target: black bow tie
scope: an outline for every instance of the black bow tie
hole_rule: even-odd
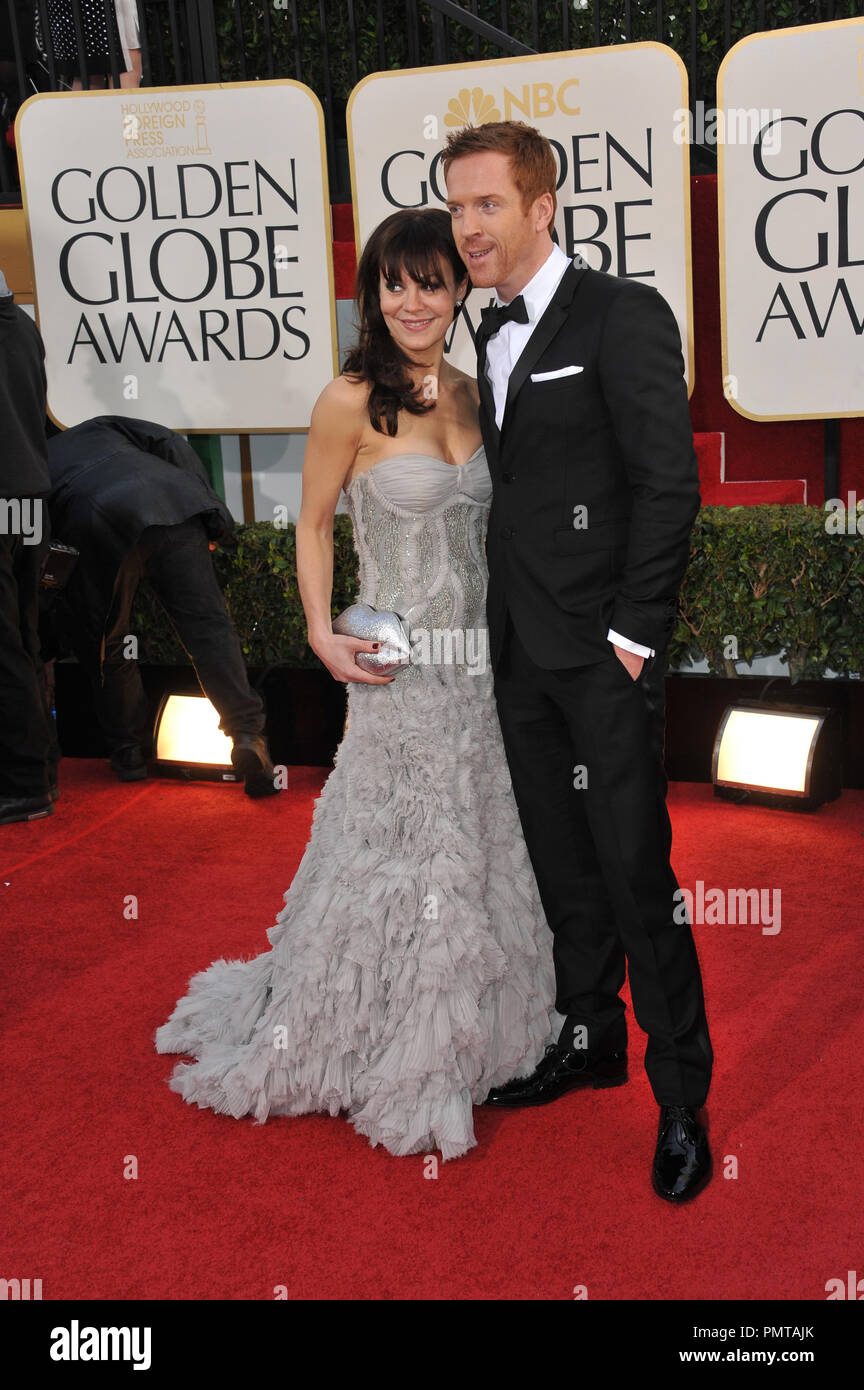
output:
[[[481,313],[482,325],[484,334],[490,337],[497,333],[504,324],[511,321],[525,324],[529,322],[528,311],[521,293],[507,304],[499,307],[491,306],[482,309]]]

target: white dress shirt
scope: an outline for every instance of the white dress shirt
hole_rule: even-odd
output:
[[[537,323],[550,303],[570,262],[557,243],[553,247],[546,260],[521,292],[528,315],[528,323],[507,322],[488,341],[486,351],[486,374],[492,388],[496,423],[499,431],[503,421],[509,378],[515,365],[525,348]],[[610,629],[606,635],[610,642],[636,655],[646,658],[654,655],[654,650],[637,643]],[[496,293],[495,304],[501,307],[504,303]]]

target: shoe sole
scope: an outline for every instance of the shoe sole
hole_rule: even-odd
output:
[[[244,787],[246,795],[254,799],[259,799],[279,793],[280,789],[275,784],[273,778],[266,773],[262,772],[247,774]]]
[[[53,814],[54,807],[52,803],[45,807],[45,808],[27,813],[18,815],[0,817],[0,825],[4,824],[23,823],[45,818]]]
[[[116,777],[122,782],[134,782],[144,780],[148,778],[148,772],[146,768],[137,770],[128,770],[120,771],[113,767]]]
[[[550,1095],[527,1098],[486,1100],[484,1104],[496,1109],[513,1108],[530,1108],[552,1103],[576,1090],[585,1089],[590,1085],[594,1090],[615,1088],[626,1083],[630,1077],[626,1071],[622,1074],[605,1077],[590,1077],[571,1083],[564,1089]]]

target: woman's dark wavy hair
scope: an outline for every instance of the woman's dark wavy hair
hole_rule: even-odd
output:
[[[370,236],[358,264],[355,293],[360,319],[359,343],[346,354],[342,371],[369,383],[368,414],[374,430],[396,436],[400,410],[417,416],[431,409],[435,400],[424,398],[412,384],[410,370],[415,365],[390,334],[380,306],[380,275],[395,281],[406,274],[416,282],[440,276],[442,265],[450,265],[457,286],[468,273],[455,245],[449,213],[439,208],[399,210],[382,221]]]

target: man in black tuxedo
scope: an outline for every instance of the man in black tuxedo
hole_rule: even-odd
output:
[[[661,1113],[651,1181],[657,1194],[676,1203],[695,1195],[710,1177],[711,1163],[705,1130],[696,1113],[706,1100],[713,1060],[697,957],[689,922],[679,922],[663,766],[663,652],[676,619],[677,594],[688,559],[690,531],[699,506],[698,480],[677,323],[667,303],[654,288],[571,263],[550,236],[555,212],[556,165],[550,145],[537,131],[518,122],[499,122],[452,134],[442,156],[454,234],[474,286],[496,290],[477,335],[481,423],[494,488],[487,543],[489,566],[488,618],[497,703],[520,818],[554,941],[557,1010],[567,1018],[559,1038],[531,1075],[495,1089],[486,1102],[499,1107],[544,1104],[579,1086],[612,1087],[627,1080],[625,1007],[619,993],[628,970],[636,1019],[649,1037],[644,1062]]]

